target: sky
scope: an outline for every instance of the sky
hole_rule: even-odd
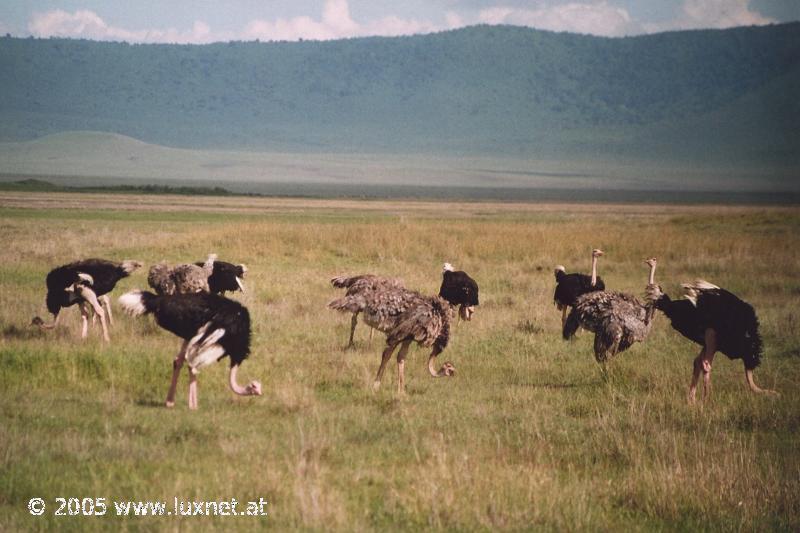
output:
[[[324,40],[376,35],[389,36],[436,32],[477,24],[510,24],[554,31],[563,31],[613,37],[677,30],[773,24],[800,20],[800,0],[249,0],[1,0],[0,5],[0,35],[79,38],[144,43],[204,43],[235,40]]]

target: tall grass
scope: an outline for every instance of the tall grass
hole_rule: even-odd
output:
[[[799,364],[800,213],[791,209],[577,206],[244,200],[238,213],[235,200],[183,199],[165,210],[158,199],[131,199],[122,213],[105,209],[117,201],[98,195],[69,195],[81,208],[61,211],[9,206],[0,209],[0,484],[0,529],[251,529],[261,523],[283,530],[457,529],[796,530],[800,527]],[[60,329],[47,335],[27,326],[32,316],[44,314],[44,278],[51,267],[82,257],[132,258],[146,262],[200,260],[209,252],[249,266],[246,295],[236,295],[252,312],[254,327],[253,353],[242,369],[242,380],[261,379],[266,393],[260,398],[236,398],[226,389],[226,363],[211,366],[200,373],[200,411],[187,411],[185,375],[181,377],[177,406],[170,411],[162,407],[179,341],[147,320],[125,317],[117,307],[110,347],[102,343],[96,326],[84,343],[78,339],[78,311],[70,308]],[[609,287],[641,294],[648,274],[642,259],[658,256],[657,280],[675,297],[681,282],[701,277],[732,290],[754,305],[760,315],[767,350],[756,381],[782,393],[778,398],[753,396],[745,388],[741,364],[718,355],[714,365],[714,393],[711,402],[689,407],[684,399],[697,347],[676,334],[660,316],[648,341],[617,357],[604,380],[594,360],[589,333],[570,343],[560,340],[560,313],[552,306],[554,264],[586,272],[592,247],[605,249],[599,270]],[[396,396],[392,366],[379,393],[370,390],[382,346],[379,334],[368,348],[366,328],[359,326],[357,351],[344,352],[350,319],[324,307],[337,293],[327,282],[335,274],[373,272],[403,277],[407,285],[434,294],[445,260],[468,271],[481,285],[481,304],[472,322],[459,324],[442,359],[455,362],[456,378],[432,380],[425,369],[426,352],[412,348],[407,366],[407,395]],[[105,497],[111,500],[246,500],[269,499],[269,517],[114,517],[57,517],[52,514],[55,497]],[[49,503],[44,517],[30,516],[26,502],[36,496]],[[141,271],[120,283],[114,294],[147,284]],[[36,206],[60,198],[56,195],[41,195]]]

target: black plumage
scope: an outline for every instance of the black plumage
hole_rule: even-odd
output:
[[[61,309],[79,304],[82,320],[81,338],[87,338],[90,308],[99,316],[104,340],[109,341],[108,324],[113,323],[110,302],[107,294],[113,290],[119,280],[130,275],[134,271],[142,266],[142,262],[127,260],[120,263],[108,260],[92,258],[75,262],[55,268],[49,272],[46,278],[47,294],[45,300],[48,310],[54,317],[54,321],[47,325],[39,316],[33,317],[32,324],[42,329],[54,329],[58,324]]]
[[[162,295],[141,291],[132,291],[120,297],[120,304],[132,315],[153,314],[158,325],[183,339],[183,344],[173,363],[173,375],[166,401],[168,407],[173,407],[179,374],[184,362],[188,363],[189,377],[189,409],[197,409],[197,374],[200,369],[227,356],[230,358],[229,385],[233,392],[241,396],[262,395],[261,383],[254,381],[243,387],[238,384],[236,375],[240,366],[250,353],[251,323],[248,310],[239,303],[222,296],[203,292]]]
[[[443,298],[453,305],[475,306],[479,305],[479,288],[477,282],[463,271],[455,271],[445,270],[443,273],[443,278],[439,293],[439,296]]]
[[[591,283],[591,276],[579,273],[572,273],[568,274],[561,270],[557,270],[554,275],[557,283],[554,294],[554,302],[559,309],[574,306],[577,298],[585,294],[596,291],[605,291],[605,286],[604,281],[598,276],[593,287]]]
[[[753,369],[759,366],[763,348],[758,319],[753,307],[728,291],[705,282],[698,281],[686,287],[691,298],[676,300],[672,300],[658,286],[650,297],[655,303],[655,307],[668,317],[673,328],[686,338],[700,345],[705,345],[705,331],[712,328],[716,335],[716,349],[731,359],[742,359],[746,369]]]
[[[235,265],[231,263],[223,261],[214,261],[212,274],[208,279],[208,284],[210,292],[214,294],[223,294],[229,291],[240,291],[244,292],[243,282],[242,281],[248,269],[243,264]],[[205,262],[196,262],[195,265],[200,267],[204,266]]]
[[[153,293],[135,291],[120,298],[120,303],[135,315],[153,314],[158,325],[164,329],[187,341],[195,337],[201,329],[207,325],[205,333],[196,341],[202,343],[213,331],[224,328],[225,332],[217,342],[226,351],[220,358],[226,355],[230,357],[231,366],[239,365],[247,358],[250,352],[251,324],[248,309],[238,302],[218,295],[205,293],[194,293],[167,295],[158,295]],[[142,308],[136,308],[137,303],[137,297]]]
[[[763,349],[763,345],[759,330],[759,322],[753,307],[730,292],[702,280],[697,280],[693,283],[682,285],[686,291],[686,299],[674,301],[665,294],[660,286],[652,285],[647,288],[647,298],[668,317],[673,328],[686,338],[702,346],[699,355],[694,359],[692,380],[689,390],[689,400],[694,402],[697,385],[702,373],[704,384],[704,398],[709,396],[711,385],[711,374],[713,359],[716,352],[721,351],[731,360],[741,359],[744,365],[746,381],[751,391],[774,393],[757,387],[753,378],[753,370],[760,365]]]
[[[443,270],[443,278],[439,293],[439,296],[449,302],[452,307],[459,306],[459,319],[470,320],[474,311],[474,307],[479,305],[479,292],[478,283],[463,271],[455,271],[453,267],[449,263],[445,263]]]
[[[75,297],[75,293],[65,290],[77,283],[91,288],[95,295],[99,297],[109,293],[115,288],[117,282],[140,267],[141,263],[134,261],[125,261],[120,263],[102,259],[93,258],[75,262],[55,268],[49,272],[46,278],[47,293],[46,302],[48,309],[53,315],[57,315],[62,307],[68,307],[83,300]],[[91,280],[81,277],[80,273],[90,276]]]

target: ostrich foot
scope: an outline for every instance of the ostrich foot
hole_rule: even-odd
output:
[[[175,406],[175,402],[173,401],[169,401],[169,400],[165,402],[165,406],[168,408],[172,408]]]
[[[372,387],[373,391],[376,392],[380,389],[380,385],[381,385],[380,381],[374,381]]]

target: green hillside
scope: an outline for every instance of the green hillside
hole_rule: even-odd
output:
[[[20,141],[64,131],[87,130],[120,133],[146,142],[176,147],[274,151],[484,154],[514,155],[519,157],[597,159],[623,156],[644,159],[737,159],[781,165],[800,160],[798,81],[800,77],[800,23],[773,26],[672,33],[617,39],[547,32],[509,26],[481,26],[422,36],[291,43],[230,42],[207,45],[141,45],[57,39],[0,38],[0,141]]]

